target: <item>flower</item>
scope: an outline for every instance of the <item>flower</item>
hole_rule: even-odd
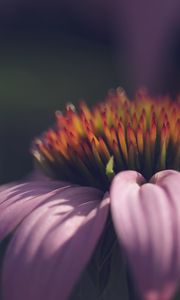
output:
[[[91,110],[82,102],[78,113],[72,105],[68,105],[64,114],[57,112],[56,117],[57,121],[55,127],[49,130],[33,142],[32,152],[41,171],[36,173],[31,179],[27,179],[20,183],[5,185],[0,188],[0,241],[4,244],[3,261],[1,268],[1,294],[2,300],[64,300],[68,299],[77,280],[90,259],[111,214],[117,237],[126,255],[141,297],[145,300],[167,300],[171,299],[179,282],[180,270],[180,168],[180,111],[179,100],[173,101],[167,97],[155,100],[142,93],[137,94],[135,100],[131,102],[121,90],[111,93],[104,103],[100,103]]]

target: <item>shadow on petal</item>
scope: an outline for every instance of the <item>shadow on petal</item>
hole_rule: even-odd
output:
[[[144,299],[149,300],[168,300],[172,297],[179,279],[180,273],[180,203],[179,199],[180,191],[180,173],[175,171],[163,171],[155,175],[152,180],[153,183],[146,183],[142,184],[142,180],[137,183],[137,179],[141,175],[134,171],[127,171],[116,175],[112,183],[110,194],[112,215],[115,227],[120,243],[122,243],[140,291]]]
[[[37,300],[41,299],[46,300],[66,300],[69,296],[71,291],[89,260],[105,226],[109,210],[109,198],[106,196],[102,202],[102,193],[97,189],[86,187],[70,187],[70,188],[57,192],[54,198],[41,205],[31,212],[21,223],[16,230],[6,253],[3,266],[3,281],[2,285],[3,299],[8,300],[25,300]]]

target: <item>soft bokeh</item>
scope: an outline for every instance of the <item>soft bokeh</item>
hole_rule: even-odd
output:
[[[159,93],[169,91],[176,93],[179,88],[180,50],[179,1],[162,0],[145,2],[141,0],[132,1],[118,0],[94,1],[86,0],[67,1],[63,0],[43,1],[3,0],[0,4],[0,97],[1,101],[0,118],[0,181],[4,182],[20,178],[32,169],[32,161],[29,151],[32,138],[40,133],[53,123],[54,110],[62,110],[66,102],[76,103],[82,98],[91,103],[104,98],[108,89],[123,86],[129,95],[133,95],[134,91],[142,85],[147,85],[152,93]]]

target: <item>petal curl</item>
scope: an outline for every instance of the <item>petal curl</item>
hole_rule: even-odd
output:
[[[107,195],[102,202],[103,195],[99,190],[87,187],[70,187],[56,192],[54,196],[50,201],[43,204],[34,210],[18,227],[9,245],[4,261],[2,278],[2,288],[3,300],[41,300],[67,300],[80,274],[89,260],[105,225],[109,209],[109,199]]]
[[[145,300],[169,300],[173,295],[180,277],[180,172],[168,170],[157,173],[152,179],[150,183],[144,183],[143,177],[138,173],[134,171],[126,171],[119,174],[113,180],[110,192],[111,206],[113,220],[117,234],[127,254],[129,262],[135,277],[140,292]]]
[[[70,185],[65,182],[54,181],[49,179],[45,176],[35,176],[31,176],[31,180],[27,181],[24,181],[20,183],[13,183],[4,185],[0,187],[0,241],[2,241],[10,232],[14,230],[19,223],[32,211],[40,205],[45,202],[50,200],[56,192],[69,187]]]

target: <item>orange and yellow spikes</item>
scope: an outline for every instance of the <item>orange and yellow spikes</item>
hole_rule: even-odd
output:
[[[113,167],[113,174],[126,169],[134,169],[139,171],[147,178],[153,175],[156,171],[168,168],[179,170],[180,164],[180,100],[173,101],[167,97],[156,99],[152,98],[145,94],[141,93],[137,94],[134,101],[130,101],[122,90],[119,89],[115,92],[111,92],[104,103],[99,103],[91,109],[82,101],[77,111],[73,105],[68,104],[64,114],[60,112],[56,112],[56,123],[54,127],[43,134],[44,135],[34,141],[32,151],[37,161],[41,164],[45,164],[47,169],[50,169],[54,176],[59,178],[79,183],[88,184],[94,179],[96,181],[95,186],[100,186],[100,183],[107,185],[110,177],[106,176],[107,165]]]

